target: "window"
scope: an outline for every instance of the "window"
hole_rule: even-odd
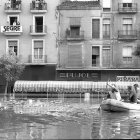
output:
[[[34,60],[39,60],[43,59],[43,40],[35,40],[34,43],[34,51],[33,49],[34,53],[33,56]]]
[[[16,40],[8,40],[8,54],[12,55],[16,55],[17,57],[18,53],[18,41]]]
[[[103,0],[103,11],[105,12],[110,11],[111,6],[110,2],[112,1],[108,0]]]
[[[96,67],[99,66],[100,58],[100,53],[99,46],[93,46],[92,49],[92,66]]]
[[[132,31],[132,18],[124,18],[123,21],[123,29],[124,35],[131,35]]]
[[[92,19],[92,38],[100,38],[100,19]]]
[[[68,45],[68,56],[67,67],[74,67],[81,68],[83,66],[82,59],[82,45],[80,44],[75,44],[73,43],[72,45]]]
[[[110,46],[103,46],[102,55],[102,62],[104,67],[109,67],[111,64],[111,51]]]
[[[123,0],[123,7],[126,8],[131,8],[132,6],[132,0]]]
[[[110,38],[110,19],[103,19],[103,38]]]
[[[74,38],[79,37],[80,37],[80,30],[81,18],[77,17],[73,17],[75,18],[70,18],[70,36]]]
[[[19,16],[14,15],[10,15],[9,17],[8,15],[8,24],[12,26],[13,25],[17,25],[17,22],[19,22]]]
[[[123,57],[123,63],[126,64],[132,63],[132,46],[127,46],[123,47],[122,55]]]
[[[70,36],[75,38],[80,36],[80,27],[76,26],[78,27],[70,27]]]
[[[45,29],[44,24],[44,16],[34,16],[33,24],[33,28],[35,33],[43,33]]]

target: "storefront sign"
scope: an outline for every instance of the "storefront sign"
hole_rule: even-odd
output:
[[[85,78],[98,77],[98,73],[90,73],[86,72],[80,73],[82,72],[77,73],[73,72],[74,73],[71,72],[67,72],[69,73],[60,73],[60,78]]]
[[[18,25],[14,26],[1,26],[1,32],[22,32],[22,26]]]
[[[140,78],[139,76],[117,76],[116,79],[116,81],[120,82],[118,81],[123,82],[139,82]]]

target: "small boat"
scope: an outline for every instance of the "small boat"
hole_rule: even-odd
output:
[[[115,99],[106,99],[105,101],[104,99],[100,105],[101,109],[105,111],[116,112],[120,112],[135,111],[140,111],[140,104],[131,103],[127,102],[119,101]]]

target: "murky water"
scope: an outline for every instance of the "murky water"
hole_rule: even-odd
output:
[[[12,102],[11,105],[8,101],[8,106],[12,106],[5,111],[3,110],[0,111],[0,140],[10,140],[12,139],[17,140],[21,139],[24,140],[29,139],[27,140],[44,139],[111,139],[116,138],[120,139],[127,138],[140,138],[140,113],[136,112],[130,113],[110,113],[97,110],[101,101],[98,99],[94,99],[92,98],[89,102],[82,99],[77,98],[73,99],[67,98],[69,99],[64,99],[49,99],[27,100],[23,101],[19,100]]]

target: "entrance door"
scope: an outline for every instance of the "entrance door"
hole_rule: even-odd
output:
[[[44,32],[43,31],[43,17],[35,17],[35,32],[40,33]]]

